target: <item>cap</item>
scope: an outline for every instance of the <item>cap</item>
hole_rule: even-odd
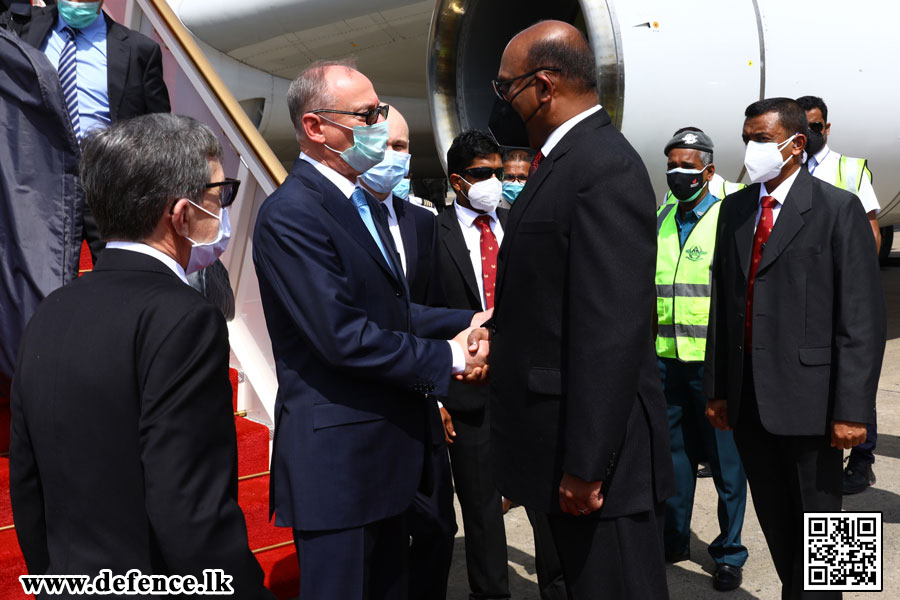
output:
[[[666,145],[663,153],[667,156],[672,148],[683,148],[701,150],[699,151],[713,152],[714,145],[711,139],[706,133],[696,130],[689,130],[680,132],[671,139]]]

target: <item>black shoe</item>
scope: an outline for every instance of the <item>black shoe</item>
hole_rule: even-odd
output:
[[[709,465],[705,463],[701,463],[696,475],[697,478],[709,478],[713,476]]]
[[[680,552],[665,552],[665,562],[671,564],[691,559],[690,558],[690,550],[691,549],[687,548]]]
[[[722,563],[716,566],[713,576],[713,586],[716,591],[729,591],[739,588],[742,582],[742,568]]]
[[[848,458],[848,465],[844,470],[843,474],[842,491],[844,495],[850,495],[859,493],[864,491],[876,482],[876,478],[872,469],[872,465],[865,461],[855,460],[851,458]]]

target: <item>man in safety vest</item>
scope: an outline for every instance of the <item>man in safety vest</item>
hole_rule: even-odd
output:
[[[660,207],[657,218],[658,244],[656,276],[658,331],[656,341],[659,367],[668,407],[671,446],[678,494],[667,501],[665,512],[665,556],[669,563],[689,558],[690,526],[699,456],[707,455],[718,495],[719,534],[707,549],[717,565],[712,577],[714,588],[723,592],[740,587],[747,550],[740,542],[746,502],[746,478],[731,431],[716,431],[704,415],[706,399],[702,391],[707,326],[709,317],[711,279],[710,273],[721,201],[710,192],[710,182],[715,172],[712,141],[703,131],[693,128],[679,131],[665,147],[669,192],[675,200]]]
[[[841,155],[828,147],[827,140],[830,130],[827,107],[822,98],[814,96],[804,96],[795,100],[806,112],[809,125],[809,134],[806,149],[808,156],[806,166],[813,176],[857,195],[866,212],[875,237],[877,253],[881,248],[881,235],[877,220],[880,206],[871,183],[872,175],[865,158],[853,158]],[[872,467],[875,460],[874,454],[877,438],[877,425],[873,416],[872,423],[867,424],[867,436],[865,442],[852,448],[847,465],[844,471],[843,491],[845,495],[863,492],[876,481]]]
[[[717,173],[713,173],[712,177],[708,182],[708,192],[720,200],[725,198],[728,195],[746,187],[746,184],[733,182],[727,180]],[[673,135],[673,139],[682,138],[687,134],[694,133],[705,134],[702,130],[696,127],[689,126],[677,130]],[[667,190],[663,204],[677,204],[678,202],[671,190]]]

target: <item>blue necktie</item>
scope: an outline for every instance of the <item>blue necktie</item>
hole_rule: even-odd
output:
[[[58,74],[64,99],[76,138],[80,141],[82,136],[80,126],[77,89],[75,32],[67,26],[62,32],[66,37],[66,41],[60,57],[58,68]]]
[[[376,243],[389,267],[395,272],[392,260],[391,260],[384,244],[376,228],[375,223],[364,193],[361,189],[356,188],[351,196],[351,200],[357,209],[362,220],[367,229]]]

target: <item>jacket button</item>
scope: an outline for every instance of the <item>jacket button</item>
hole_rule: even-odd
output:
[[[737,348],[738,352],[742,352],[743,351],[743,347],[744,346],[740,345],[739,344]]]
[[[397,290],[395,290],[394,293],[396,297],[400,297],[402,295],[401,291]]]

